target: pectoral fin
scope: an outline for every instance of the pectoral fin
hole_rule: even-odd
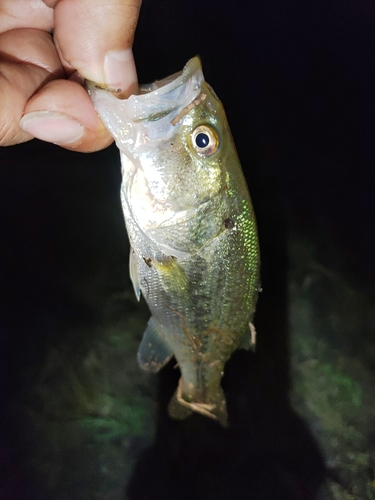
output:
[[[129,260],[129,272],[130,276],[133,286],[136,297],[139,302],[140,299],[140,292],[141,294],[140,286],[140,282],[139,278],[138,267],[134,252],[134,251],[131,247],[130,251]]]
[[[174,257],[170,257],[170,258],[163,262],[154,262],[154,266],[160,278],[164,288],[166,292],[172,295],[179,294],[182,292],[188,293],[189,281],[184,271],[178,262],[178,259]]]
[[[137,355],[138,362],[141,368],[147,371],[156,372],[160,370],[171,358],[173,356],[173,352],[157,330],[163,328],[157,324],[153,318],[151,318],[145,331],[138,352],[138,357]]]

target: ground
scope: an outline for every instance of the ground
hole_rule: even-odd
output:
[[[141,372],[136,362],[136,351],[148,318],[147,306],[136,302],[129,282],[125,290],[106,297],[97,325],[88,332],[78,325],[52,345],[47,345],[41,360],[29,365],[18,377],[18,388],[23,387],[11,399],[8,416],[17,424],[17,436],[5,449],[5,462],[8,471],[3,488],[3,499],[15,498],[119,500],[124,498],[130,478],[139,459],[153,443],[158,423],[158,378]],[[322,450],[327,468],[327,478],[316,498],[330,500],[375,499],[374,460],[373,454],[375,402],[371,395],[374,384],[375,344],[369,333],[373,328],[373,298],[360,279],[327,261],[327,255],[321,252],[314,234],[307,234],[299,224],[294,224],[289,236],[288,311],[289,315],[292,386],[291,397],[292,406],[307,425]],[[13,458],[13,465],[6,464],[9,457]]]
[[[374,323],[373,311],[375,303],[372,289],[361,276],[351,270],[347,261],[342,258],[342,250],[330,240],[331,252],[337,256],[334,262],[326,252],[322,252],[318,237],[312,239],[296,228],[290,240],[290,258],[291,264],[289,283],[293,375],[294,385],[292,396],[293,405],[308,423],[323,451],[331,479],[326,484],[324,498],[341,500],[354,499],[375,499],[374,441],[375,415],[375,401],[373,397],[375,356]]]

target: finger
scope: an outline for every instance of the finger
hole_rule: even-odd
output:
[[[0,146],[6,146],[29,141],[32,137],[20,128],[19,123],[28,100],[37,90],[52,79],[64,77],[64,72],[51,38],[49,34],[39,30],[25,29],[19,29],[0,34],[0,100],[1,104],[0,123]]]
[[[0,0],[1,2],[0,13],[0,33],[14,29],[27,28],[34,28],[50,32],[53,27],[53,17],[54,13],[52,8],[48,7],[42,0],[24,1],[26,0]]]
[[[72,68],[77,70],[84,78],[114,89],[120,89],[124,98],[137,91],[137,79],[134,61],[131,49],[140,8],[141,0],[45,0],[47,5],[55,8],[55,41],[62,60]]]
[[[67,80],[55,80],[50,82],[29,100],[25,109],[25,114],[20,123],[23,129],[33,136],[45,141],[57,144],[67,149],[83,152],[93,152],[104,148],[110,145],[113,139],[103,125],[99,118],[85,89],[78,82]]]

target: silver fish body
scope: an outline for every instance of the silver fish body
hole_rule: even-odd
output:
[[[203,78],[199,57],[189,61],[182,72],[162,81],[141,88],[141,94],[121,101],[109,93],[89,83],[88,89],[97,111],[115,139],[121,153],[123,182],[121,193],[124,216],[131,245],[130,272],[137,297],[142,293],[152,314],[138,352],[138,363],[146,370],[157,371],[174,355],[181,371],[179,387],[170,405],[171,415],[182,418],[192,410],[218,420],[224,425],[227,421],[226,402],[220,385],[225,363],[238,347],[250,348],[250,324],[254,314],[258,292],[260,259],[255,216],[247,187],[221,102]]]

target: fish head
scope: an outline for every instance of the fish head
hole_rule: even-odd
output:
[[[112,93],[96,87],[93,83],[88,83],[88,90],[100,117],[115,139],[121,153],[126,196],[133,212],[137,214],[138,222],[144,226],[155,226],[167,221],[176,214],[198,207],[221,193],[225,184],[226,163],[230,152],[234,147],[222,104],[210,86],[205,82],[199,57],[194,57],[186,65],[182,71],[163,80],[147,85],[140,86],[140,94],[131,96],[124,100],[116,98]]]

